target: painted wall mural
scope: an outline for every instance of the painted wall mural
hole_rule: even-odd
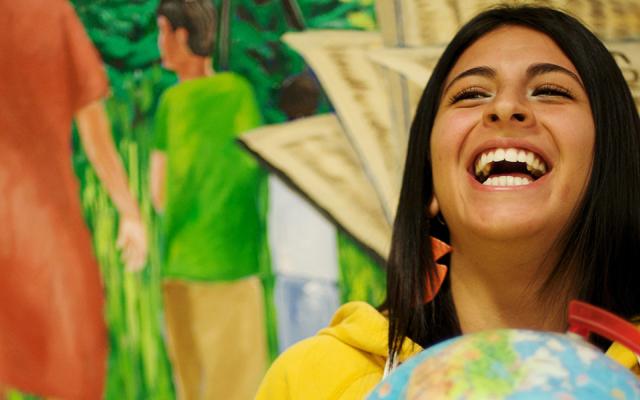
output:
[[[43,3],[36,0],[18,4],[3,16],[3,27],[19,24],[25,37],[40,37],[51,46],[37,63],[29,59],[21,66],[45,83],[58,74],[41,68],[47,57],[53,57],[53,39],[57,34],[83,38],[86,47],[92,42],[107,74],[95,97],[102,98],[116,149],[127,176],[125,188],[133,194],[148,235],[148,260],[139,272],[126,271],[116,240],[123,220],[88,155],[80,121],[72,136],[71,123],[75,108],[67,113],[67,138],[62,134],[56,139],[65,150],[58,157],[69,157],[68,174],[73,166],[79,183],[75,187],[78,218],[82,209],[92,241],[96,262],[86,269],[101,275],[102,289],[96,284],[86,288],[90,295],[76,299],[76,303],[92,299],[99,301],[92,318],[100,320],[100,299],[104,298],[104,318],[107,327],[104,370],[93,371],[103,382],[105,398],[166,399],[175,397],[174,373],[167,346],[167,335],[162,287],[166,250],[166,239],[161,217],[153,209],[150,188],[150,158],[155,139],[158,105],[163,92],[177,83],[176,75],[161,66],[156,15],[158,1],[123,3],[84,1]],[[301,24],[309,27],[373,29],[373,5],[369,2],[308,1],[289,4],[275,1],[218,1],[217,6],[218,40],[213,59],[215,69],[232,71],[247,78],[254,93],[264,123],[281,122],[301,114],[308,115],[331,107],[303,60],[279,40],[285,31],[299,29]],[[272,192],[283,191],[300,211],[298,217],[288,219],[298,223],[319,227],[318,241],[309,236],[307,247],[322,241],[332,252],[316,251],[321,257],[315,264],[329,263],[330,277],[322,276],[273,278],[268,251],[262,258],[259,279],[265,288],[266,341],[270,360],[288,343],[315,332],[307,319],[316,317],[316,328],[326,324],[333,310],[330,306],[353,297],[380,302],[383,283],[379,265],[356,245],[352,238],[337,230],[321,215],[286,187],[279,188],[274,181]],[[0,373],[0,391],[9,398],[30,398],[37,394],[53,394],[65,399],[76,396],[60,389],[66,383],[59,380],[52,390],[38,386],[38,380],[23,371],[24,366],[3,364]],[[273,294],[275,286],[296,297],[311,293],[327,293],[331,300],[318,315],[311,295],[306,311],[294,313],[290,319],[277,318],[275,308],[280,298]],[[61,8],[78,28],[86,30],[67,33],[64,26],[32,24],[33,18],[48,16],[55,22]],[[19,103],[28,96],[41,97],[37,90],[9,99],[10,75],[5,66],[2,71],[5,78],[0,86],[3,100]],[[370,283],[358,286],[359,276],[340,272],[339,265],[354,264],[371,277]],[[23,47],[15,35],[3,38],[1,55],[4,66],[12,48]],[[14,313],[25,313],[5,290],[0,315],[14,307]],[[21,316],[25,329],[40,330],[39,335],[47,336],[46,327]],[[1,319],[1,330],[19,332],[13,320]],[[18,113],[4,113],[2,118],[18,125],[22,122]],[[278,329],[278,325],[295,323],[305,331],[296,333],[294,328]],[[15,238],[3,212],[3,232]],[[32,152],[39,148],[46,152],[47,146],[26,142]],[[297,97],[308,93],[307,106],[301,108]],[[0,335],[0,347],[7,349],[10,338]],[[86,79],[87,68],[81,67],[76,80]],[[16,167],[3,164],[3,172],[15,173]],[[3,146],[2,159],[6,161],[11,147]],[[27,7],[39,9],[38,15],[29,14]],[[9,272],[7,264],[2,256],[3,272]],[[34,236],[33,250],[41,247]],[[60,63],[69,62],[69,57],[60,56]],[[27,288],[27,281],[21,282],[16,288]],[[93,393],[76,398],[96,398]],[[8,379],[9,375],[22,377],[18,380]],[[32,118],[34,124],[45,121]],[[72,139],[73,152],[68,151]],[[279,229],[275,223],[269,230]]]
[[[80,0],[0,2],[0,136],[0,292],[0,399],[74,398],[97,399],[248,398],[268,364],[284,349],[324,327],[339,304],[356,299],[379,305],[384,299],[384,260],[388,251],[410,122],[421,92],[440,53],[458,27],[482,9],[499,2],[484,0],[142,0],[131,2]],[[537,2],[570,10],[604,39],[620,64],[636,99],[640,102],[640,1],[549,0]],[[200,29],[205,51],[192,55],[195,44],[188,41]],[[179,22],[192,17],[199,21],[196,27]]]

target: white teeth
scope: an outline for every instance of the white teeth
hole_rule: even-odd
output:
[[[546,173],[546,164],[542,161],[536,157],[534,157],[533,162],[529,164],[528,162],[527,166],[527,170],[531,172],[533,175],[540,176]]]
[[[482,185],[491,186],[522,186],[530,184],[531,180],[527,178],[520,177],[508,176],[502,175],[504,176],[491,177],[484,181]]]
[[[512,148],[498,148],[482,153],[477,159],[475,165],[475,174],[479,177],[488,177],[491,171],[491,163],[503,161],[512,162],[521,162],[527,164],[527,170],[533,175],[537,177],[544,175],[547,171],[547,165],[534,153],[529,151]]]

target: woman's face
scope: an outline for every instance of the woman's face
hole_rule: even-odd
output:
[[[588,97],[574,65],[548,36],[532,29],[508,25],[486,34],[463,53],[448,75],[430,139],[435,199],[441,211],[445,218],[454,244],[464,236],[494,240],[505,240],[530,237],[535,234],[547,234],[554,238],[569,219],[574,208],[581,200],[591,169],[595,136],[595,130]]]

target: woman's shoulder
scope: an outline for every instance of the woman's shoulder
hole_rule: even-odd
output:
[[[292,398],[318,399],[347,398],[363,398],[381,378],[386,356],[384,352],[386,332],[376,332],[376,326],[369,326],[363,317],[367,314],[374,317],[377,310],[365,304],[348,303],[337,311],[331,324],[315,336],[299,342],[282,353],[268,371],[258,393],[257,399]]]

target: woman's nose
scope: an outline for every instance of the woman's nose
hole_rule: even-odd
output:
[[[515,94],[507,94],[506,93],[497,96],[488,106],[485,110],[483,117],[485,125],[516,125],[520,127],[532,126],[535,122],[534,114],[528,104],[526,99],[520,97]]]

